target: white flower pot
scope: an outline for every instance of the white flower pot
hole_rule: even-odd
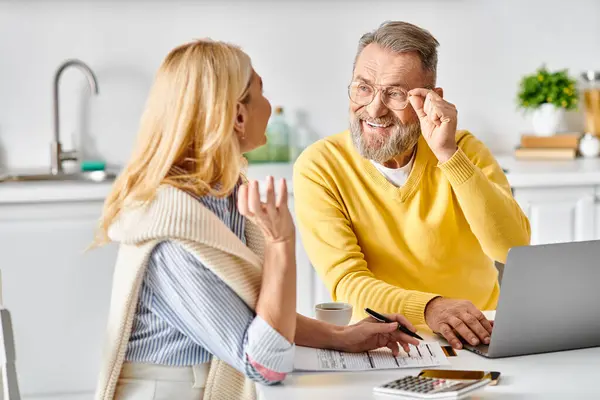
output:
[[[555,134],[564,130],[565,120],[565,109],[556,107],[552,104],[546,103],[534,110],[532,117],[533,130],[536,135],[543,136],[550,136]]]

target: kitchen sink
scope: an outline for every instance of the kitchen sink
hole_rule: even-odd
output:
[[[113,181],[116,177],[116,174],[105,171],[86,171],[84,172],[62,173],[57,174],[43,173],[12,173],[8,172],[4,173],[0,173],[0,183],[7,182],[31,182],[52,181],[56,182],[60,181],[83,182],[93,182],[97,183]]]

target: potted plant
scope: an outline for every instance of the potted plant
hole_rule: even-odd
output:
[[[523,77],[520,83],[520,87],[518,95],[518,106],[526,111],[533,110],[532,121],[534,133],[538,135],[547,136],[555,134],[564,129],[564,115],[566,110],[572,110],[577,108],[578,98],[578,92],[575,86],[577,82],[569,76],[566,69],[553,72],[548,71],[546,67],[542,66],[534,73]]]

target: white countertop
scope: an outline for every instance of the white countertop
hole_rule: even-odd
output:
[[[103,183],[64,181],[58,182],[44,181],[42,182],[4,182],[0,183],[0,204],[36,203],[55,202],[82,201],[103,201],[108,194],[112,186],[113,182],[101,182]]]
[[[80,201],[103,201],[110,191],[114,181],[97,182],[77,181],[39,181],[33,182],[0,182],[0,204],[38,203],[55,202]],[[267,164],[253,165],[249,167],[248,172],[249,177],[253,179],[264,179],[267,175],[272,175],[278,178],[282,177],[291,183],[292,175],[292,163],[276,163],[274,164]],[[290,183],[288,187],[290,193],[294,192]]]
[[[496,156],[497,161],[506,172],[507,179],[513,188],[534,187],[568,186],[591,185],[600,185],[600,158],[589,159],[581,158],[570,161],[531,161],[517,160],[511,155],[500,154]],[[280,163],[264,164],[250,165],[248,173],[249,177],[256,179],[263,179],[268,175],[272,175],[276,178],[284,177],[290,182],[292,178],[292,164]]]
[[[497,155],[497,160],[506,171],[509,182],[513,188],[563,186],[600,185],[600,158],[590,159],[581,158],[573,161],[527,161],[517,160],[510,155]],[[0,183],[0,204],[8,204],[34,202],[79,201],[103,201],[113,185],[113,181],[100,183],[86,182],[49,182],[10,182]],[[271,164],[254,164],[249,166],[248,173],[249,178],[263,180],[267,175],[272,175],[276,178],[286,178],[291,184],[292,176],[292,163],[273,163]],[[288,184],[288,190],[293,193],[292,185]]]
[[[458,356],[449,358],[451,366],[442,368],[449,369],[495,371],[502,373],[498,386],[488,386],[483,390],[472,394],[474,399],[600,399],[600,386],[596,385],[600,356],[600,348],[591,348],[578,350],[496,359],[488,359],[465,350],[458,351]],[[374,386],[408,375],[416,375],[422,368],[398,370],[385,370],[361,372],[291,373],[281,385],[269,386],[258,386],[260,400],[277,400],[281,399],[292,400],[326,400],[339,399],[350,400],[379,399],[371,392]],[[425,340],[435,340],[429,334]],[[384,397],[391,400],[397,397]]]
[[[506,174],[509,182],[513,188],[528,187],[574,186],[587,185],[600,185],[600,158],[587,159],[585,158],[579,158],[575,160],[557,161],[543,161],[539,160],[531,161],[517,160],[511,155],[498,155],[496,158],[499,164],[507,171]]]

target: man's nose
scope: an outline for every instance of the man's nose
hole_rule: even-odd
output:
[[[372,102],[368,104],[366,108],[367,112],[371,118],[379,118],[387,114],[389,110],[383,102],[382,94],[379,90],[375,95],[375,96]]]

